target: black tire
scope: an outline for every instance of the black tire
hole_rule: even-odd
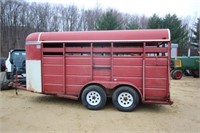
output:
[[[139,103],[139,96],[137,92],[132,88],[127,86],[122,86],[118,88],[117,88],[113,94],[112,99],[113,105],[119,110],[125,112],[129,112],[134,110]]]
[[[173,80],[173,72],[176,70],[171,70],[170,72],[170,76],[172,77]]]
[[[81,97],[82,102],[85,107],[91,110],[98,110],[102,109],[105,105],[107,100],[106,94],[102,87],[95,85],[91,85],[87,87],[83,90]]]
[[[184,73],[180,70],[174,70],[172,73],[172,78],[176,80],[180,80],[182,78],[183,74]]]
[[[191,70],[191,72],[190,70],[191,74],[194,78],[198,78],[199,76],[199,72],[200,74],[199,70]]]
[[[187,69],[185,70],[183,70],[184,75],[187,76],[191,76],[191,72]]]
[[[1,90],[6,90],[10,89],[9,85],[8,87],[9,83],[10,82],[3,82],[1,85]]]

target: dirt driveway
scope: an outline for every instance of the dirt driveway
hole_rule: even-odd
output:
[[[94,132],[103,133],[126,133],[130,132],[139,133],[199,133],[200,131],[200,80],[190,77],[183,77],[183,80],[171,80],[171,96],[174,103],[173,105],[140,105],[135,111],[127,113],[118,111],[112,106],[112,102],[109,101],[104,109],[99,111],[92,111],[85,108],[81,102],[70,100],[28,92],[23,90],[19,90],[19,95],[15,96],[15,90],[0,91],[0,132],[3,133],[55,133],[96,133]]]

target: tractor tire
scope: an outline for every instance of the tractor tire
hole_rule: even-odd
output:
[[[180,80],[182,78],[183,74],[182,70],[174,70],[172,73],[172,78],[176,80]]]
[[[172,75],[175,70],[174,69],[170,71],[170,76],[173,78],[172,76],[174,75]]]
[[[191,72],[187,69],[185,70],[183,70],[184,75],[187,76],[191,76]]]
[[[190,71],[192,76],[195,78],[199,78],[199,72],[200,74],[199,70],[192,70]]]

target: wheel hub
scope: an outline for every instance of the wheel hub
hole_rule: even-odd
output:
[[[133,100],[134,100],[132,95],[130,93],[126,92],[122,92],[118,97],[118,103],[123,107],[129,107],[133,104]]]
[[[101,101],[101,97],[99,93],[95,91],[90,91],[86,96],[86,100],[89,104],[94,106],[99,104]]]
[[[129,99],[126,97],[124,97],[124,101],[127,101]]]

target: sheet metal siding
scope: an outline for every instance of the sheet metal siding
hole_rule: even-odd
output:
[[[91,69],[90,61],[90,57],[65,57],[61,56],[53,57],[49,56],[51,57],[43,57],[43,88],[45,93],[58,93],[63,94],[66,92],[67,94],[76,95],[79,93],[81,88],[87,83],[91,81],[91,73],[90,69]],[[63,57],[65,60],[66,64],[64,64]],[[66,73],[66,75],[63,74]],[[66,87],[66,91],[65,89]]]
[[[37,43],[33,43],[33,44],[26,45],[26,60],[41,60],[41,44]]]
[[[132,58],[128,57],[117,57],[113,56],[113,65],[111,69],[111,56],[103,57],[94,56],[92,61],[93,65],[91,65],[91,56],[85,56],[87,57],[79,56],[57,56],[55,57],[47,56],[43,58],[43,84],[44,92],[50,93],[54,93],[75,95],[79,94],[83,86],[89,82],[94,81],[102,81],[106,82],[109,81],[118,83],[123,82],[128,82],[134,85],[142,91],[142,57]],[[145,81],[146,97],[151,98],[163,98],[166,94],[166,90],[168,89],[167,84],[167,74],[168,70],[167,63],[167,58],[146,58],[145,75]],[[65,60],[66,64],[64,64],[63,59]],[[112,73],[110,72],[112,68]]]
[[[28,90],[36,92],[42,93],[42,89],[41,76],[42,76],[41,73],[41,61],[39,60],[26,60],[26,77],[27,81],[26,82],[27,90]]]

